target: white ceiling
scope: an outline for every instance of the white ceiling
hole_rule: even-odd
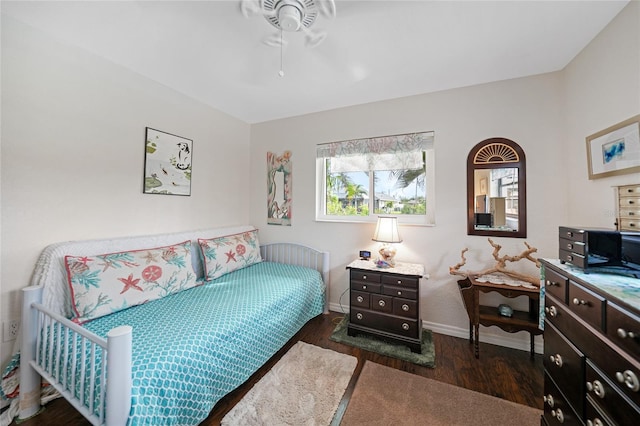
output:
[[[2,13],[38,29],[65,43],[78,46],[163,84],[248,123],[254,123],[364,103],[555,71],[564,68],[620,11],[629,1],[336,1],[336,18],[318,17],[313,29],[326,31],[327,38],[316,48],[305,47],[303,33],[283,33],[288,43],[283,52],[285,77],[280,77],[280,49],[261,42],[276,31],[261,15],[246,18],[240,13],[239,1],[1,1]]]

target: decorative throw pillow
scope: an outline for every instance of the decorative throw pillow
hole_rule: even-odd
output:
[[[230,272],[262,261],[259,248],[258,233],[257,229],[256,230],[220,237],[209,239],[198,239],[205,265],[205,279],[209,281]]]
[[[195,286],[197,282],[191,264],[191,241],[186,241],[178,244],[164,247],[89,256],[65,256],[65,265],[72,298],[74,316],[73,321],[80,323],[175,293]]]

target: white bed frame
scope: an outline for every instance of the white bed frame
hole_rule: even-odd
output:
[[[227,235],[254,229],[251,225],[231,228],[220,228],[198,231],[116,239],[69,242],[54,244],[45,248],[37,262],[31,286],[23,289],[22,336],[20,363],[20,398],[18,419],[23,420],[37,415],[40,410],[41,383],[43,379],[49,383],[73,406],[94,425],[108,425],[121,426],[126,424],[131,406],[132,360],[132,326],[123,326],[111,329],[105,340],[67,319],[70,308],[64,268],[64,255],[91,255],[175,244],[189,239],[197,245],[197,238],[210,238]],[[329,254],[303,245],[287,243],[274,243],[260,246],[260,250],[263,260],[309,267],[319,271],[326,286],[324,313],[328,313],[329,276],[330,260]],[[84,397],[85,389],[73,389],[74,383],[67,383],[64,371],[72,368],[72,378],[78,375],[89,380],[88,399]],[[198,256],[194,256],[193,266],[197,276],[202,278],[203,270]],[[40,330],[46,328],[55,332],[48,334],[48,341],[42,342]],[[65,364],[60,368],[50,362],[52,356],[63,359]],[[106,384],[98,396],[94,392],[98,381]],[[69,343],[82,349],[68,354]],[[37,348],[42,346],[48,356],[40,357]],[[85,369],[87,352],[90,369]],[[76,372],[78,357],[82,368]],[[102,371],[102,377],[96,377],[96,370]],[[65,344],[55,346],[54,339]],[[95,364],[99,362],[104,362],[99,370]],[[96,406],[92,405],[96,396],[98,401]],[[75,391],[79,391],[80,398],[75,397]]]

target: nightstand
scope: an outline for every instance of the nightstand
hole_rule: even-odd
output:
[[[424,275],[424,265],[408,263],[396,263],[394,268],[379,269],[373,261],[356,260],[346,267],[350,272],[350,309],[348,331],[348,335],[352,336],[362,333],[378,337],[385,340],[406,345],[414,352],[421,353],[422,323],[420,317],[420,280]]]

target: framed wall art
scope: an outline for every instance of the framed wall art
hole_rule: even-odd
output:
[[[631,118],[592,135],[586,137],[589,179],[594,179],[624,174],[640,172],[640,115]]]
[[[144,193],[149,194],[180,195],[189,196],[191,192],[192,162],[193,141],[182,137],[147,127],[145,139]]]
[[[277,225],[291,226],[292,212],[291,208],[292,206],[292,164],[290,151],[285,151],[282,155],[278,155],[272,152],[267,152],[267,187],[268,191],[267,206],[267,223]]]

